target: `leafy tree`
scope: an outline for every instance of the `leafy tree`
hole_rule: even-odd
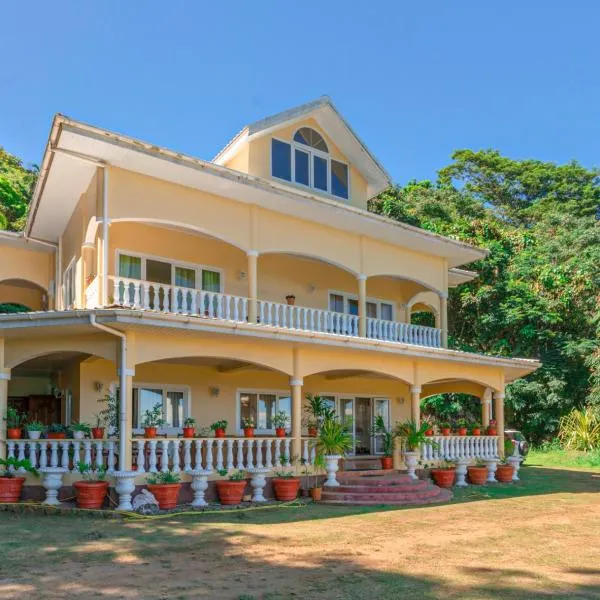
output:
[[[507,386],[507,418],[535,441],[555,435],[560,417],[573,408],[600,402],[600,225],[595,217],[600,201],[600,182],[597,170],[588,170],[575,163],[560,165],[531,160],[518,161],[507,158],[494,151],[458,150],[453,156],[454,162],[440,171],[437,182],[415,182],[388,190],[370,204],[371,210],[490,250],[488,257],[469,266],[480,274],[476,279],[449,292],[449,333],[451,347],[503,356],[519,356],[540,359],[544,364],[536,373]]]
[[[38,173],[38,168],[35,166],[30,169],[24,167],[21,160],[0,147],[0,229],[6,229],[17,231],[24,229],[29,204]]]

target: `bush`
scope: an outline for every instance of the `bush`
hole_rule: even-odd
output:
[[[587,407],[582,410],[574,409],[567,415],[561,418],[559,424],[559,438],[564,448],[571,450],[591,451],[600,449],[600,410],[596,407]]]

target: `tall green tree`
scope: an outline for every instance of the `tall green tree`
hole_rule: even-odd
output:
[[[370,210],[488,249],[490,253],[486,259],[470,266],[479,273],[478,279],[450,291],[449,306],[450,347],[502,356],[517,356],[540,359],[543,365],[537,372],[506,387],[509,420],[537,441],[555,435],[560,416],[587,403],[600,403],[599,301],[600,297],[600,226],[595,217],[600,201],[600,182],[597,171],[586,169],[576,163],[561,165],[531,160],[520,161],[507,158],[494,151],[459,150],[452,157],[454,162],[440,171],[437,182],[415,182],[386,191],[371,203]]]
[[[0,147],[0,229],[6,229],[14,231],[21,231],[24,227],[33,188],[37,179],[38,167],[26,168],[20,159]]]

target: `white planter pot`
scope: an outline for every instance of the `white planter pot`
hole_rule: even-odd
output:
[[[85,438],[85,432],[83,431],[74,431],[73,434],[73,438],[77,440],[81,440]]]
[[[416,472],[416,467],[417,467],[420,455],[420,452],[416,451],[409,451],[404,453],[404,461],[407,468],[408,474],[412,479],[418,479]]]
[[[119,504],[116,510],[121,511],[133,511],[132,500],[132,495],[135,490],[135,479],[137,475],[137,471],[117,471],[112,474],[115,480],[115,490],[119,497]]]
[[[28,435],[29,439],[35,440],[39,440],[42,432],[38,430],[39,431],[32,431],[28,430]]]
[[[487,483],[497,483],[495,477],[496,467],[497,469],[498,458],[490,458],[485,460],[488,474],[487,479]]]
[[[191,488],[194,493],[194,497],[191,503],[191,507],[202,507],[208,504],[205,499],[205,493],[208,488],[208,483],[207,478],[212,473],[212,469],[198,469],[187,472],[192,477]]]
[[[324,481],[324,486],[335,487],[340,485],[336,478],[336,474],[338,470],[338,463],[341,456],[339,455],[325,455],[326,466],[327,478],[325,482]]]
[[[43,485],[46,490],[46,497],[42,504],[53,506],[60,505],[60,501],[58,499],[58,493],[62,485],[62,476],[69,471],[65,468],[53,467],[44,467],[39,470],[43,475]]]
[[[253,469],[249,469],[248,471],[252,476],[250,483],[253,490],[252,499],[253,502],[265,502],[266,500],[263,493],[264,488],[266,484],[266,474],[272,470],[268,468],[255,468]]]

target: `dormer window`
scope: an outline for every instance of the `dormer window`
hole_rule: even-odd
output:
[[[328,147],[322,136],[315,130],[308,127],[302,127],[294,134],[292,143],[272,138],[272,176],[281,179],[331,194],[341,198],[348,199],[349,195],[349,170],[348,165],[330,157]]]

